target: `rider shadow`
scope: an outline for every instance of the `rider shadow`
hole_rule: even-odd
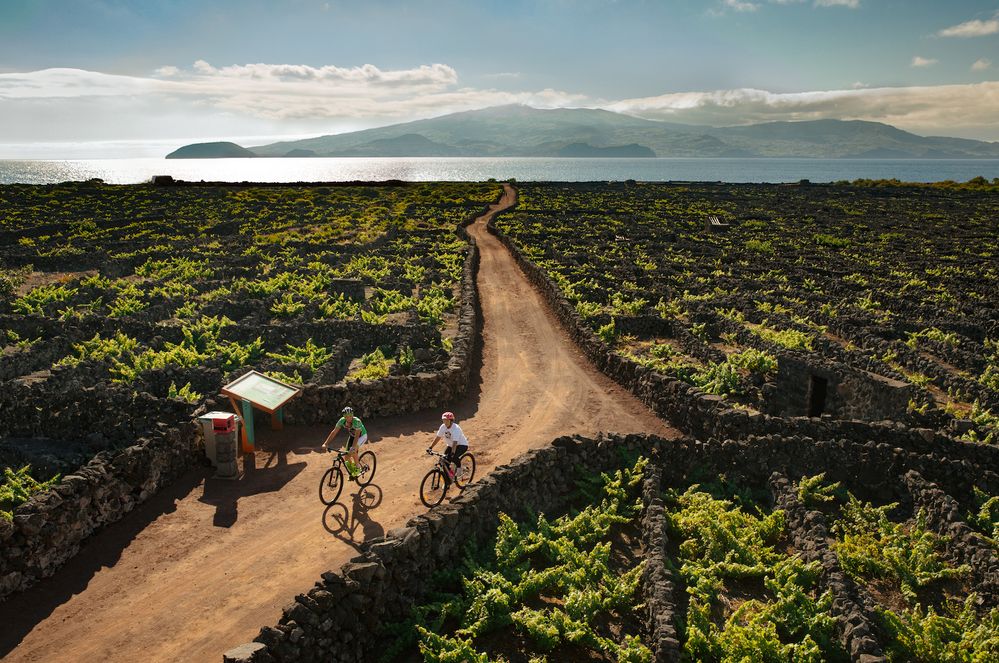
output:
[[[360,552],[363,542],[384,536],[385,531],[382,525],[370,517],[369,510],[377,508],[382,502],[382,489],[373,483],[359,489],[351,498],[350,510],[344,503],[337,502],[327,507],[324,511],[322,517],[324,529],[337,538]]]
[[[278,449],[272,451],[260,450],[242,455],[242,475],[237,481],[211,477],[205,480],[203,496],[198,501],[217,507],[212,521],[214,526],[226,528],[231,527],[238,519],[238,502],[240,498],[265,493],[279,491],[307,466],[306,461],[288,464],[287,449]]]

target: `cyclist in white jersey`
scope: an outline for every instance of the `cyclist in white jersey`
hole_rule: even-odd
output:
[[[444,439],[446,448],[444,454],[446,461],[458,467],[461,458],[468,450],[469,442],[459,425],[455,421],[455,415],[448,410],[441,415],[442,422],[428,451],[432,450],[440,440]]]

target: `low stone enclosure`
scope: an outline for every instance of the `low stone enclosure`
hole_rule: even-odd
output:
[[[119,519],[193,467],[207,464],[201,430],[191,420],[212,409],[228,410],[229,404],[220,397],[209,399],[197,409],[182,401],[159,398],[101,383],[87,388],[79,366],[47,372],[44,380],[9,380],[0,394],[0,439],[8,438],[0,456],[13,464],[28,460],[38,463],[38,455],[20,457],[17,447],[8,440],[27,439],[36,447],[39,439],[65,440],[80,439],[75,455],[79,460],[53,489],[37,494],[14,510],[11,522],[0,517],[0,599],[51,575],[78,552],[88,536]],[[481,320],[476,281],[479,255],[473,240],[460,230],[471,246],[464,263],[456,331],[448,363],[438,370],[342,384],[310,384],[286,409],[287,424],[334,424],[347,402],[369,417],[387,416],[444,406],[465,393],[478,360]],[[228,377],[219,368],[183,369],[166,368],[146,373],[142,378],[150,392],[181,378],[199,389],[216,390]],[[336,322],[276,329],[285,339],[292,333],[304,338],[325,333],[341,339],[357,333],[375,346],[383,334],[397,332],[357,322]],[[45,467],[54,471],[67,471],[64,443],[61,460],[54,457]],[[396,326],[404,333],[421,333],[422,325]],[[262,414],[258,425],[267,425]]]
[[[665,440],[652,436],[628,435],[597,438],[563,437],[501,466],[451,501],[364,545],[364,552],[337,571],[325,572],[315,586],[299,595],[285,608],[278,624],[263,628],[254,642],[235,647],[223,656],[228,663],[259,663],[277,661],[362,661],[378,650],[381,628],[404,618],[421,599],[434,572],[459,563],[466,543],[488,541],[495,533],[500,511],[516,518],[539,512],[554,514],[565,509],[577,476],[614,470],[639,453],[651,458],[643,484],[642,547],[646,566],[640,590],[645,607],[645,640],[657,661],[681,661],[680,624],[685,589],[669,561],[662,490],[689,484],[694,477],[724,475],[727,482],[764,488],[775,507],[785,511],[789,537],[806,560],[820,562],[819,591],[832,591],[837,638],[854,661],[882,661],[885,645],[875,617],[876,600],[844,574],[835,553],[828,548],[825,515],[800,503],[796,481],[823,472],[829,481],[838,481],[862,499],[900,502],[902,510],[924,509],[930,529],[948,538],[947,561],[970,566],[970,588],[978,595],[981,612],[999,606],[999,561],[995,547],[961,520],[973,485],[994,493],[999,487],[999,464],[979,467],[957,454],[929,453],[879,442],[819,441],[797,436],[724,441]]]

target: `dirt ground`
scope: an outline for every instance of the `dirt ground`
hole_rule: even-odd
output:
[[[203,469],[193,472],[84,544],[83,551],[54,576],[0,605],[0,656],[9,661],[218,661],[225,650],[253,639],[262,626],[277,623],[281,609],[297,594],[307,591],[325,570],[336,570],[358,552],[361,543],[405,522],[425,509],[418,499],[418,483],[432,463],[423,453],[439,423],[439,411],[366,421],[379,460],[374,482],[360,496],[354,483],[347,486],[338,504],[326,509],[318,499],[318,482],[332,457],[315,452],[329,429],[292,427],[280,432],[260,431],[259,450],[244,459],[244,477],[235,483],[211,479]],[[515,203],[515,191],[508,187],[501,201],[469,229],[481,249],[479,286],[484,318],[484,342],[480,382],[463,401],[453,407],[478,461],[477,476],[565,433],[650,432],[668,436],[678,435],[627,392],[591,367],[560,328],[505,248],[485,229],[486,217]]]

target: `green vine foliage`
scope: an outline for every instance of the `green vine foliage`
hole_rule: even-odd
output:
[[[976,506],[976,510],[969,513],[967,519],[969,524],[979,532],[992,539],[993,545],[999,545],[999,496],[991,496],[978,488],[974,487],[974,499]]]
[[[182,367],[199,366],[208,361],[218,361],[224,371],[230,371],[255,362],[263,357],[263,342],[260,337],[246,344],[235,341],[226,341],[219,338],[223,329],[236,323],[226,317],[209,317],[205,316],[182,327],[182,340],[178,343],[166,342],[161,350],[147,348],[141,351],[129,340],[115,338],[116,347],[107,352],[107,343],[98,343],[99,337],[92,338],[93,352],[106,352],[105,356],[112,361],[111,374],[114,381],[133,382],[145,371],[157,369],[172,365]],[[90,358],[84,350],[77,349],[77,358],[82,359]]]
[[[680,573],[686,583],[689,600],[686,622],[686,653],[693,660],[730,661],[813,661],[844,660],[845,654],[836,642],[834,633],[835,621],[831,613],[832,595],[828,592],[818,595],[816,587],[819,570],[818,563],[806,564],[796,557],[777,551],[776,546],[785,530],[784,511],[776,510],[769,514],[749,513],[729,500],[717,498],[696,485],[681,494],[669,493],[673,505],[667,513],[672,537],[680,541],[679,551]],[[726,615],[718,617],[728,603],[724,598],[732,583],[758,582],[762,587],[758,597],[747,600]]]
[[[30,475],[30,466],[26,465],[16,471],[8,467],[3,468],[3,480],[0,484],[0,519],[12,520],[12,510],[30,499],[34,494],[48,489],[60,481],[61,476],[57,475],[46,481],[39,481]]]
[[[167,397],[173,399],[179,399],[191,404],[198,403],[203,397],[203,395],[194,391],[190,382],[179,388],[177,386],[175,382],[171,382],[168,392]]]
[[[460,579],[461,593],[439,594],[436,600],[414,609],[413,623],[394,627],[403,643],[407,632],[417,635],[419,648],[426,661],[488,661],[487,655],[475,648],[481,637],[509,627],[526,638],[534,650],[524,654],[533,660],[544,661],[546,655],[565,645],[576,645],[598,652],[604,657],[626,663],[648,663],[652,654],[636,635],[626,634],[615,640],[600,632],[596,625],[608,615],[625,613],[636,608],[636,594],[644,563],[623,572],[612,570],[610,534],[613,527],[634,521],[641,505],[637,497],[646,461],[641,458],[632,468],[603,475],[603,487],[595,501],[578,513],[551,520],[540,514],[533,525],[521,525],[501,513],[495,543],[483,563],[467,561]],[[440,633],[446,621],[458,625],[451,634]],[[383,660],[389,660],[401,651],[398,645],[390,648]],[[446,581],[453,586],[457,578]]]
[[[846,492],[841,483],[826,483],[825,478],[825,472],[811,477],[803,477],[798,484],[798,497],[804,506],[811,508],[839,501],[846,501]]]
[[[333,358],[333,352],[328,348],[316,344],[310,337],[303,346],[295,346],[291,344],[286,344],[287,353],[267,353],[267,357],[287,363],[296,364],[304,364],[315,370]]]
[[[347,380],[370,380],[379,379],[389,376],[390,368],[394,362],[394,358],[387,357],[381,348],[376,348],[375,350],[360,357],[360,366],[350,372],[346,377]]]
[[[937,581],[961,578],[969,572],[968,566],[951,567],[936,552],[945,540],[927,529],[925,515],[920,511],[913,526],[892,522],[887,514],[898,506],[893,503],[878,508],[851,495],[832,529],[839,540],[833,545],[843,567],[849,574],[862,579],[889,578],[899,583],[903,595],[910,600],[916,599],[917,590]]]
[[[990,663],[999,659],[999,609],[993,609],[983,616],[975,612],[976,595],[971,595],[962,603],[945,606],[945,614],[939,614],[932,608],[924,609],[920,606],[897,613],[887,610],[881,610],[882,624],[893,640],[886,651],[890,661],[902,663]]]

